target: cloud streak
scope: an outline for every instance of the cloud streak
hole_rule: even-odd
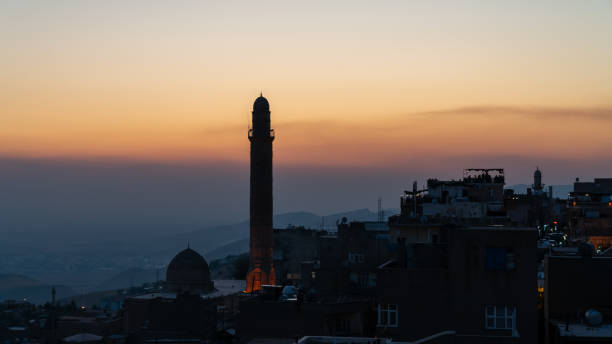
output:
[[[493,105],[489,106],[484,105],[482,106],[470,106],[451,109],[437,110],[409,113],[407,115],[420,116],[438,116],[471,115],[476,116],[499,115],[549,120],[554,119],[568,119],[585,120],[612,121],[612,107],[579,108],[579,107],[572,108],[554,107],[531,107],[527,106],[523,107],[515,106],[497,106]]]
[[[407,112],[399,114],[374,115],[370,117],[346,117],[337,116],[326,118],[319,116],[292,119],[277,112],[272,125],[276,129],[275,158],[280,163],[293,165],[306,164],[333,166],[368,166],[386,164],[400,160],[444,159],[450,156],[481,155],[510,155],[564,158],[577,157],[590,159],[609,158],[608,148],[612,141],[609,133],[612,122],[612,107],[597,108],[489,105]],[[0,152],[4,155],[40,157],[49,156],[106,158],[116,156],[125,159],[140,159],[158,161],[175,161],[224,160],[244,163],[248,161],[247,126],[233,123],[217,123],[202,123],[177,128],[159,127],[152,133],[137,127],[115,135],[106,135],[102,127],[99,132],[88,132],[78,136],[53,133],[49,135],[5,136],[0,139],[3,147]]]

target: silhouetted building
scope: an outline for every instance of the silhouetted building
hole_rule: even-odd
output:
[[[505,182],[504,169],[464,169],[464,177],[460,180],[454,180],[444,181],[436,179],[428,179],[426,189],[417,190],[416,181],[412,191],[405,191],[400,203],[401,211],[400,215],[389,218],[391,224],[399,224],[419,222],[448,223],[454,223],[470,225],[479,225],[504,223],[506,219],[503,200],[503,189]]]
[[[452,340],[456,343],[533,343],[536,339],[537,284],[536,279],[536,245],[537,237],[535,229],[496,226],[482,227],[466,227],[449,224],[430,225],[417,223],[398,227],[376,222],[343,222],[338,225],[338,233],[310,233],[302,229],[297,230],[276,231],[279,235],[300,237],[306,233],[313,239],[305,256],[312,256],[316,253],[314,241],[318,241],[318,256],[303,263],[295,286],[286,286],[281,295],[279,287],[266,286],[264,295],[242,299],[238,334],[242,342],[255,338],[291,338],[295,336],[366,336],[391,337],[395,341],[410,341],[446,332],[439,340],[449,340],[448,330],[453,331]],[[293,290],[293,296],[283,296],[286,290]],[[299,245],[299,240],[290,240],[294,244]]]
[[[548,192],[544,192],[544,184],[542,184],[542,173],[538,168],[534,173],[534,181],[531,188],[528,188],[526,194],[520,194],[516,193],[511,189],[505,190],[504,197],[504,203],[507,216],[510,223],[515,226],[526,226],[540,228],[539,236],[542,237],[546,234],[562,228],[563,212],[565,208],[565,202],[561,200],[553,198],[552,191],[552,186],[549,186]]]
[[[215,286],[211,279],[208,265],[204,258],[194,250],[187,248],[175,256],[168,266],[164,289],[160,292],[153,292],[133,297],[127,298],[124,303],[123,316],[123,326],[125,331],[129,336],[129,341],[136,343],[161,340],[170,341],[213,339],[219,327],[219,320],[224,318],[223,310],[237,304],[239,295],[246,285],[241,281],[234,281],[230,284],[222,283]]]
[[[610,292],[612,284],[612,257],[596,256],[591,245],[586,244],[579,248],[579,255],[565,255],[549,256],[545,257],[544,311],[546,338],[546,343],[550,344],[571,343],[612,343],[612,297]]]
[[[333,297],[345,295],[353,295],[368,296],[374,299],[376,288],[376,267],[388,260],[397,246],[389,240],[389,227],[387,223],[373,222],[351,222],[338,224],[336,245],[330,240],[326,242],[327,247],[322,247],[319,270],[315,271],[317,278],[314,284],[316,289]]]
[[[574,190],[570,193],[567,205],[568,217],[568,233],[571,239],[580,239],[590,241],[600,251],[612,246],[612,178],[595,178],[593,182],[580,182],[578,178],[574,184]]]
[[[262,285],[275,285],[275,275],[273,263],[273,196],[272,192],[273,186],[272,143],[274,139],[274,130],[271,129],[269,104],[266,98],[260,96],[254,102],[252,114],[252,129],[249,130],[248,137],[251,143],[250,188],[250,265],[246,280],[246,292],[252,292],[260,290]]]
[[[338,224],[336,232],[298,228],[281,229],[275,230],[275,268],[277,273],[284,272],[279,277],[278,282],[305,288],[317,290],[317,294],[328,299],[334,299],[342,295],[367,295],[374,296],[376,272],[376,267],[385,262],[397,245],[389,241],[389,227],[386,223],[374,222],[343,222]]]
[[[307,229],[303,227],[292,227],[284,229],[274,229],[274,267],[276,274],[276,283],[279,285],[297,285],[302,283],[302,277],[303,273],[302,268],[303,265],[317,265],[319,262],[319,254],[321,237],[330,235],[327,231],[323,230]]]
[[[122,332],[122,322],[120,318],[114,317],[99,310],[84,310],[75,308],[72,312],[62,312],[63,314],[52,312],[46,322],[45,327],[42,333],[41,342],[46,343],[56,343],[60,341],[66,342],[65,338],[75,336],[71,340],[90,338],[89,336],[78,336],[84,334],[92,335],[102,337],[107,337]]]
[[[495,227],[447,227],[448,242],[432,243],[410,243],[400,239],[399,256],[380,266],[377,278],[377,334],[382,337],[390,336],[396,341],[411,341],[448,330],[455,331],[455,343],[533,343],[536,339],[536,255],[535,251],[536,233],[535,229]]]
[[[291,286],[285,286],[280,293],[273,290],[254,296],[247,296],[241,300],[237,332],[240,342],[245,343],[255,339],[294,339],[306,335],[335,336],[372,336],[373,322],[372,302],[368,299],[339,299],[332,301],[314,301],[308,300],[309,296],[303,294],[302,290]]]

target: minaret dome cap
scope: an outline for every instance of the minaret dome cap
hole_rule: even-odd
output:
[[[253,105],[253,111],[256,112],[262,111],[267,112],[269,111],[269,104],[267,99],[261,95],[255,100],[255,101]]]

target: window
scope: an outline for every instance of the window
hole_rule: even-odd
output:
[[[438,242],[438,236],[437,234],[433,234],[431,240],[433,244],[437,244]]]
[[[511,250],[507,250],[506,253],[506,270],[514,270],[516,267],[515,259],[515,255],[513,251]]]
[[[485,308],[485,329],[515,329],[516,310],[515,307],[505,306],[497,306],[487,305]]]
[[[398,327],[398,306],[395,304],[378,304],[378,318],[377,327]]]
[[[349,279],[353,287],[358,288],[372,288],[376,287],[376,273],[360,272],[350,272]]]
[[[286,275],[288,280],[297,280],[301,279],[301,274],[299,273],[287,273],[287,275]]]
[[[474,267],[478,267],[479,265],[480,251],[478,246],[476,245],[472,245],[472,263]]]
[[[364,255],[359,253],[357,253],[349,252],[348,258],[349,262],[354,263],[363,263],[364,261]]]
[[[505,248],[494,248],[488,247],[486,250],[486,266],[487,270],[505,270]]]
[[[376,273],[369,273],[368,276],[368,288],[372,288],[376,287],[377,276]]]
[[[488,247],[486,250],[486,270],[513,270],[516,268],[515,255],[512,249],[501,248]]]
[[[336,332],[344,332],[342,333],[350,332],[350,321],[347,319],[336,319]]]
[[[359,276],[358,284],[360,288],[367,288],[368,286],[368,277],[369,277],[367,272],[361,272],[360,271]]]
[[[273,253],[273,259],[276,260],[284,260],[285,256],[283,251],[279,250],[274,250]]]

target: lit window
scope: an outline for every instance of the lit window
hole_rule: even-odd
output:
[[[377,327],[398,327],[398,306],[395,304],[378,304],[378,318]]]
[[[516,311],[515,307],[505,306],[495,306],[487,305],[485,308],[485,329],[514,329],[515,327]]]

